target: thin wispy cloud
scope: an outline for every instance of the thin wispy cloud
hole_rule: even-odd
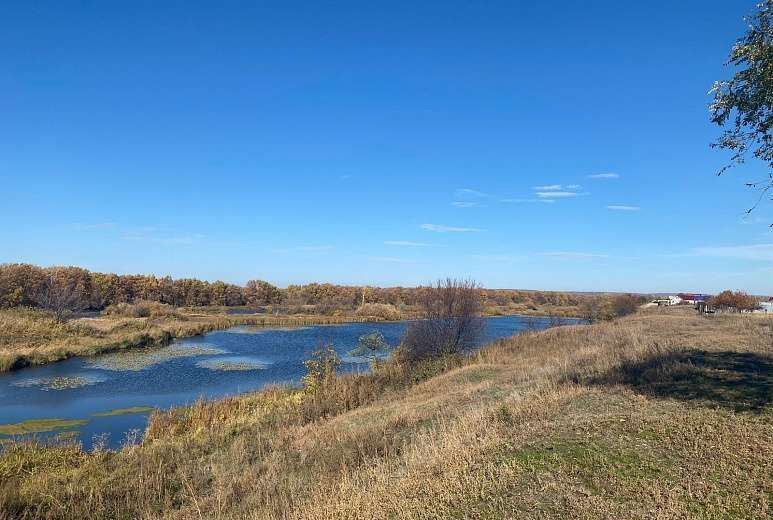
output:
[[[579,184],[570,184],[566,185],[558,184],[551,184],[547,185],[533,186],[534,191],[548,192],[553,191],[576,191],[583,187]]]
[[[164,244],[178,244],[182,245],[187,244],[192,244],[197,242],[204,238],[204,235],[194,234],[193,235],[155,238],[151,239],[154,242]]]
[[[607,205],[606,208],[610,210],[617,211],[639,211],[641,208],[638,206],[624,205]]]
[[[593,179],[618,179],[620,176],[616,173],[597,173],[599,174],[594,174],[588,175],[588,178]]]
[[[505,199],[501,199],[500,202],[505,203],[554,203],[556,200],[548,199],[516,199],[509,198]]]
[[[573,191],[536,191],[536,196],[541,198],[548,199],[569,198],[576,197],[581,194]]]
[[[299,245],[294,247],[282,248],[274,248],[270,250],[272,253],[281,254],[286,254],[295,252],[308,253],[322,253],[327,252],[334,249],[334,246],[330,245]]]
[[[490,195],[484,192],[472,189],[466,188],[462,188],[455,191],[455,196],[458,198],[486,198]]]
[[[758,244],[731,246],[711,246],[694,248],[688,256],[695,256],[754,260],[773,261],[773,243],[767,243],[763,244]]]
[[[578,184],[563,185],[561,184],[552,184],[548,185],[534,186],[535,194],[539,199],[551,199],[572,198],[581,195],[587,195],[587,193],[580,193],[578,190],[582,187]]]
[[[500,254],[471,254],[467,257],[477,260],[485,262],[512,262],[524,259],[526,257],[522,255]]]
[[[437,245],[435,244],[426,243],[420,242],[408,241],[396,240],[391,240],[387,241],[383,241],[385,245],[393,246],[406,247],[432,247]]]
[[[583,252],[563,251],[556,251],[554,252],[549,252],[539,253],[539,256],[541,256],[558,259],[569,260],[583,260],[602,259],[609,258],[609,255]]]
[[[451,203],[451,205],[458,208],[464,208],[483,207],[480,203],[472,201],[455,201]]]
[[[314,252],[319,251],[326,251],[334,249],[334,246],[330,245],[307,245],[303,246],[296,246],[294,249],[298,251]]]
[[[118,238],[125,241],[142,242],[169,245],[185,245],[197,243],[204,239],[205,235],[199,233],[195,233],[177,230],[169,226],[163,225],[150,225],[126,227],[111,223],[92,229],[115,229]]]
[[[179,245],[194,244],[204,238],[204,235],[198,234],[194,234],[174,236],[150,236],[146,234],[136,233],[131,233],[120,236],[122,240],[131,241],[141,241],[160,244],[173,245]]]
[[[82,230],[97,230],[110,229],[115,228],[117,224],[114,222],[102,222],[98,223],[78,223],[74,224],[74,228]]]
[[[482,232],[482,229],[466,227],[449,226],[445,225],[433,224],[421,224],[419,227],[424,230],[439,233],[461,233]]]

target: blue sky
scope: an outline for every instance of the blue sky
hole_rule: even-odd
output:
[[[280,285],[312,281],[414,286],[447,275],[472,277],[489,287],[580,290],[715,291],[728,287],[773,294],[773,212],[770,205],[744,217],[755,196],[743,184],[767,174],[763,164],[750,163],[719,178],[713,174],[728,156],[708,147],[719,131],[708,122],[708,91],[713,81],[729,74],[722,64],[755,1],[699,1],[669,2],[249,2],[5,2],[0,11],[0,213],[0,262],[80,265],[98,271],[168,274],[238,282],[259,277]]]

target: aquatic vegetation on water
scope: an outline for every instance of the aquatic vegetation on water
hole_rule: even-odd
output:
[[[171,346],[158,349],[136,350],[107,354],[88,362],[89,367],[103,370],[122,371],[138,371],[177,358],[223,354],[227,352],[222,349],[204,345],[171,345]]]
[[[95,384],[103,381],[106,379],[93,375],[78,375],[74,376],[64,376],[37,378],[32,378],[18,381],[11,384],[18,387],[38,387],[43,391],[73,389]]]
[[[305,326],[268,326],[246,325],[242,325],[227,329],[227,332],[238,334],[261,334],[269,332],[285,332],[305,330],[311,329],[313,327]]]
[[[156,408],[148,406],[133,406],[135,407],[120,408],[103,412],[95,413],[91,415],[99,417],[108,417],[124,415],[137,414],[152,412]]]
[[[207,359],[197,363],[197,366],[211,370],[230,371],[246,371],[264,369],[268,366],[267,365],[257,361],[245,359]]]
[[[12,424],[0,424],[0,435],[20,435],[36,433],[50,432],[69,429],[86,424],[89,420],[81,419],[68,419],[50,418],[48,419],[32,419]]]

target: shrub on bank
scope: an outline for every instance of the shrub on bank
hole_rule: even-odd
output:
[[[725,310],[733,312],[747,312],[755,310],[759,308],[758,300],[744,292],[737,291],[726,290],[711,298],[710,303],[716,308],[720,310]]]
[[[436,359],[461,353],[475,346],[482,335],[484,323],[481,317],[481,301],[479,288],[472,280],[448,279],[437,281],[435,286],[425,288],[420,315],[423,319],[410,323],[402,337],[400,345],[394,355],[399,362],[410,363],[428,359]]]
[[[365,303],[356,309],[356,315],[360,317],[377,317],[389,321],[396,321],[401,319],[401,313],[394,305],[378,303]]]
[[[588,299],[581,305],[580,310],[581,316],[591,322],[606,321],[625,316],[635,313],[640,306],[648,300],[641,295],[625,294],[616,295],[596,296]]]
[[[125,303],[119,303],[108,306],[101,314],[109,316],[138,318],[147,317],[157,318],[158,317],[171,317],[181,319],[181,315],[170,305],[152,301],[140,300],[133,304]]]

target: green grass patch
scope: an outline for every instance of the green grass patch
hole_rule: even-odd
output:
[[[473,366],[465,367],[448,376],[448,381],[454,384],[479,383],[489,380],[493,380],[503,372],[502,368],[491,366]]]
[[[126,415],[147,413],[152,412],[155,408],[147,406],[133,406],[135,407],[120,408],[103,412],[95,413],[91,416],[100,417],[106,417]]]
[[[502,455],[501,463],[519,466],[526,470],[539,471],[558,471],[598,477],[600,473],[622,480],[635,480],[657,478],[661,473],[661,468],[634,449],[613,446],[597,441],[571,440],[559,440],[554,443],[528,446]]]
[[[69,419],[50,418],[46,419],[33,419],[11,424],[0,424],[0,435],[19,435],[48,432],[70,429],[86,424],[89,421],[85,419]]]

